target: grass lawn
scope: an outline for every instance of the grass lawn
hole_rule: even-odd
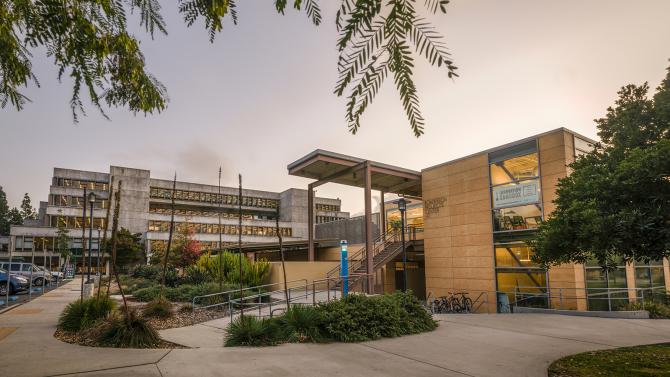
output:
[[[559,359],[551,364],[548,371],[549,377],[619,376],[623,377],[656,376],[670,376],[670,343],[657,344],[631,347],[627,347],[610,350],[587,352],[569,356]]]

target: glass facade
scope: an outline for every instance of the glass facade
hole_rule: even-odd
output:
[[[200,202],[209,203],[219,203],[229,205],[238,205],[239,199],[238,195],[219,194],[215,193],[180,190],[175,190],[175,200]],[[277,208],[279,204],[279,199],[274,199],[262,198],[258,197],[242,196],[242,206],[256,207],[261,208]],[[172,190],[163,188],[151,187],[150,190],[150,198],[163,199],[171,200]]]
[[[638,289],[637,294],[642,295],[646,298],[652,298],[656,295],[666,293],[664,270],[662,261],[656,260],[657,261],[652,261],[647,264],[636,262],[635,265],[635,284]]]
[[[340,206],[338,205],[316,203],[314,208],[318,211],[338,212],[340,211]]]
[[[615,268],[609,269],[604,269],[594,261],[587,262],[585,269],[585,275],[587,294],[588,310],[615,310],[628,302],[628,296],[625,264],[622,260],[618,260]]]
[[[345,218],[333,216],[316,216],[316,222],[317,224],[324,223],[332,222],[342,220],[346,219]]]
[[[78,229],[82,228],[83,219],[82,217],[64,216],[50,216],[50,226],[58,228],[62,227],[68,229]],[[97,218],[93,217],[93,229],[104,228],[105,218]],[[91,225],[90,217],[86,217],[86,226],[88,229]]]
[[[238,219],[239,215],[237,211],[218,211],[210,209],[175,208],[175,215],[188,216],[218,217],[220,212],[222,218]],[[259,214],[243,213],[241,217],[245,220],[276,220],[276,214]],[[169,215],[171,214],[171,208],[150,205],[149,213],[155,213]]]
[[[197,234],[219,234],[219,228],[218,224],[191,223],[187,222],[175,222],[175,231],[181,232],[190,228]],[[276,227],[260,226],[242,225],[242,235],[276,237]],[[149,232],[169,232],[170,221],[159,221],[153,220],[149,222]],[[235,235],[239,233],[239,229],[238,225],[221,224],[221,233],[226,234]],[[280,231],[283,237],[292,237],[292,228],[281,227]]]
[[[53,185],[55,186],[62,187],[79,188],[81,189],[86,188],[90,190],[108,191],[108,182],[101,182],[86,180],[82,180],[65,178],[53,177]]]
[[[543,213],[539,172],[539,159],[536,142],[533,141],[489,154],[489,166],[491,191],[492,217],[497,290],[499,294],[506,295],[510,304],[517,306],[548,307],[548,300],[546,296],[548,284],[547,272],[532,261],[532,252],[525,242],[533,233],[543,220]],[[502,312],[509,309],[498,307]]]
[[[61,195],[50,194],[49,197],[49,205],[64,207],[75,207],[79,208],[83,207],[84,198],[79,196]],[[98,209],[106,209],[108,205],[108,199],[96,199],[93,204],[93,208]],[[90,204],[90,202],[87,202],[87,208]]]
[[[424,215],[423,202],[416,200],[408,200],[405,214],[406,226],[421,229],[424,227]],[[387,230],[398,229],[401,227],[401,215],[395,203],[387,203],[386,216]]]

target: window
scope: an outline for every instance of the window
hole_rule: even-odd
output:
[[[574,137],[574,153],[575,157],[577,157],[588,153],[592,151],[593,149],[593,144],[579,137],[575,136]]]
[[[514,270],[498,269],[496,273],[497,286],[498,292],[506,293],[509,299],[510,304],[526,307],[539,307],[546,308],[548,304],[546,294],[547,280],[547,276],[546,272],[540,269]]]
[[[534,229],[538,227],[542,220],[542,212],[541,208],[538,204],[525,206],[497,209],[493,209],[494,219],[494,232],[502,231],[523,230]]]
[[[588,306],[589,310],[603,310],[608,311],[615,310],[628,302],[628,297],[626,275],[626,268],[624,262],[620,260],[615,268],[610,270],[604,269],[595,262],[591,261],[587,262],[585,273],[586,277],[587,297]]]
[[[518,244],[516,245],[513,244],[509,245],[495,245],[496,263],[496,267],[537,267],[535,263],[531,259],[533,253],[529,247],[522,244]]]
[[[644,295],[644,297],[652,297],[657,294],[666,292],[665,285],[664,267],[661,260],[651,261],[649,264],[635,263],[635,284],[637,289],[642,289],[642,291],[638,290],[636,295]]]
[[[538,157],[537,153],[532,153],[523,156],[515,157],[505,160],[491,163],[490,167],[491,181],[492,185],[497,185],[525,179],[537,177],[539,172]]]

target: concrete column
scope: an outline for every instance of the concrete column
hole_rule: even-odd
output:
[[[384,197],[385,193],[382,191],[380,191],[381,198],[380,205],[380,235],[386,234],[385,233],[387,228],[386,223],[386,213],[385,208]]]
[[[635,290],[636,286],[635,281],[635,268],[633,263],[626,263],[625,269],[626,273],[626,278],[628,294],[629,301],[632,302],[637,299],[637,291]]]
[[[670,264],[668,258],[663,258],[663,266],[665,283],[666,291],[670,292]]]
[[[375,291],[373,286],[374,282],[373,271],[374,273],[373,254],[372,219],[371,210],[372,210],[371,199],[371,171],[369,162],[366,161],[364,170],[365,178],[364,196],[365,212],[365,236],[366,258],[366,270],[369,275],[368,278],[368,293],[371,294]]]
[[[308,207],[308,261],[315,261],[314,238],[314,193],[312,184],[308,184],[308,201],[307,205]]]

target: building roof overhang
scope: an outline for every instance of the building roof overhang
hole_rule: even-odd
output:
[[[371,189],[389,193],[417,197],[421,197],[421,173],[417,171],[328,151],[318,149],[288,165],[288,174],[305,178],[316,179],[312,186],[316,186],[326,183],[335,183],[358,187],[365,187],[365,176],[363,168],[368,164],[371,174]]]

